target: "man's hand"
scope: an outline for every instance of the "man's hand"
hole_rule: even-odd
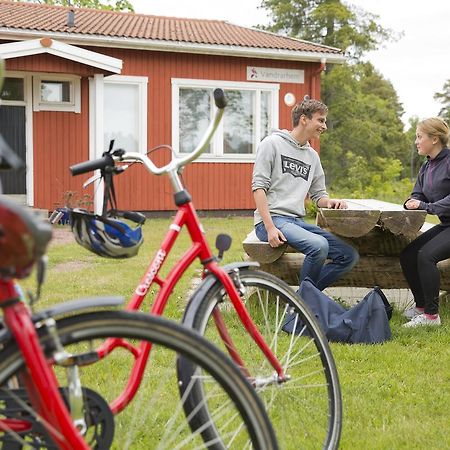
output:
[[[345,200],[338,199],[322,198],[318,201],[318,206],[322,208],[335,209],[347,209],[348,206]]]
[[[273,227],[268,230],[267,231],[268,237],[268,241],[271,247],[275,248],[280,246],[284,244],[287,241],[283,234],[280,230],[275,227]]]
[[[405,201],[405,208],[409,210],[414,210],[419,208],[420,206],[420,200],[413,199],[409,199],[406,203]]]

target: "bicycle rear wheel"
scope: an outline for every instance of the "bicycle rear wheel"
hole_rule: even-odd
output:
[[[146,449],[241,448],[276,449],[277,445],[271,425],[261,402],[254,390],[227,357],[200,336],[176,323],[146,314],[117,311],[112,312],[103,311],[72,316],[57,322],[58,334],[64,349],[72,355],[71,364],[77,366],[83,391],[84,415],[87,425],[84,435],[92,449]],[[29,429],[20,433],[0,433],[0,448],[11,450],[25,448],[55,448],[31,406],[25,391],[15,387],[27,368],[15,343],[10,343],[0,354],[0,419],[15,419],[29,424]],[[134,345],[143,341],[152,343],[151,357],[141,385],[133,401],[120,413],[114,416],[107,404],[119,395],[128,379],[133,358],[127,348],[115,349],[103,359],[98,360],[96,350],[105,338],[121,338]],[[203,400],[216,414],[200,424],[195,411],[191,411],[191,417],[186,418],[183,405],[184,397],[180,401],[179,389],[188,392],[196,387],[198,376],[202,377]],[[185,378],[181,387],[176,374],[176,360],[181,357],[200,369]],[[44,330],[40,330],[40,341],[50,360],[54,358],[53,342]],[[54,366],[64,396],[68,397],[65,383],[66,369]],[[205,442],[202,430],[214,428],[215,442]],[[189,427],[195,423],[197,428]]]
[[[200,286],[193,295],[186,309],[183,320],[184,324],[198,331],[226,352],[227,348],[214,321],[213,312],[218,310],[229,334],[259,395],[263,399],[272,421],[280,448],[285,449],[337,449],[339,443],[342,418],[342,408],[340,388],[336,366],[327,340],[307,307],[288,285],[272,275],[257,270],[241,269],[234,282],[241,292],[243,301],[258,329],[282,365],[289,379],[283,383],[278,382],[273,368],[244,328],[224,288],[218,280],[207,292]],[[284,324],[288,317],[297,325],[298,335],[283,331]],[[195,370],[195,365],[185,364],[180,370],[181,375],[188,376]],[[199,391],[190,394],[198,400],[203,394]]]

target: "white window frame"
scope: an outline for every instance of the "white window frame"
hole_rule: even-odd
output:
[[[26,171],[26,199],[28,206],[34,206],[34,171],[29,169],[33,167],[34,161],[33,127],[32,95],[32,78],[35,74],[28,72],[10,71],[6,71],[5,76],[13,78],[22,78],[24,81],[24,101],[0,101],[0,105],[23,106],[25,107],[25,125],[26,161],[26,167],[28,168]]]
[[[224,89],[226,96],[226,90],[246,90],[259,92],[264,91],[271,93],[271,101],[269,107],[269,129],[278,128],[279,118],[279,96],[280,84],[276,83],[244,82],[240,82],[216,80],[206,80],[190,79],[172,78],[172,145],[176,153],[179,154],[179,92],[180,88],[214,88],[219,87]],[[196,160],[200,162],[253,162],[255,158],[255,152],[260,140],[260,121],[256,120],[253,147],[254,151],[250,154],[223,154],[223,120],[220,124],[211,143],[211,148],[212,152],[208,154],[203,154]],[[260,111],[260,95],[256,95],[256,111]]]
[[[57,111],[81,113],[81,77],[74,75],[65,75],[43,74],[33,75],[33,111]],[[49,102],[41,100],[41,85],[42,81],[70,82],[70,100],[67,102]]]

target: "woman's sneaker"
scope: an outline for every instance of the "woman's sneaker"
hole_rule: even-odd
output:
[[[403,325],[403,327],[414,328],[412,327],[427,326],[437,326],[441,325],[441,321],[439,316],[438,314],[436,318],[432,319],[428,317],[424,314],[419,314],[414,317],[411,321]]]
[[[407,309],[403,312],[403,316],[407,318],[408,319],[412,319],[417,316],[424,313],[424,309],[422,308],[412,307]]]

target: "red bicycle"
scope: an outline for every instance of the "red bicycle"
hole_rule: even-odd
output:
[[[38,260],[38,291],[42,283],[45,264],[42,259],[51,235],[50,226],[7,199],[0,198],[0,307],[3,311],[0,333],[0,443],[1,449],[16,450],[24,448],[77,450],[82,449],[146,449],[206,448],[223,449],[232,447],[274,450],[278,448],[273,430],[262,403],[253,388],[229,359],[198,334],[180,325],[162,318],[137,312],[121,311],[82,312],[87,309],[116,306],[124,301],[118,298],[90,298],[66,303],[32,314],[13,278],[22,278],[28,275],[34,263]],[[132,354],[139,361],[145,360],[151,347],[154,364],[133,403],[120,415],[114,414],[108,403],[116,395],[121,377],[127,377],[130,369],[128,354]],[[190,390],[197,390],[199,382],[204,395],[202,404],[197,405],[200,414],[204,407],[215,411],[206,421],[193,410],[185,417],[185,406]],[[198,368],[194,374],[187,375],[180,381],[177,376],[176,362],[181,360]],[[115,352],[110,344],[101,352],[97,350],[106,341],[114,344]],[[213,435],[215,440],[205,440],[206,434]]]
[[[209,246],[189,193],[184,186],[180,174],[183,167],[200,155],[208,145],[222,116],[225,105],[223,91],[217,89],[214,94],[218,109],[204,137],[191,154],[178,156],[173,153],[170,163],[159,168],[144,154],[111,149],[100,159],[81,163],[71,167],[72,174],[76,175],[99,169],[107,187],[114,174],[123,173],[130,165],[116,165],[116,162],[140,163],[153,175],[169,175],[174,193],[174,201],[178,210],[160,247],[135,290],[126,308],[133,311],[140,308],[149,292],[159,287],[150,310],[151,314],[162,315],[174,287],[187,268],[198,258],[203,266],[203,281],[189,300],[183,319],[184,324],[198,331],[230,354],[263,399],[271,417],[281,448],[337,448],[341,432],[342,409],[339,381],[333,357],[328,343],[308,308],[288,285],[277,278],[257,270],[257,263],[241,262],[221,267]],[[123,222],[112,222],[107,218],[105,201],[103,215],[97,216],[86,212],[74,211],[71,216],[73,229],[78,242],[96,253],[105,256],[124,256],[123,251],[135,254],[141,242],[136,229],[117,230],[117,225],[124,226]],[[113,412],[122,411],[131,400],[139,385],[148,354],[144,353],[136,362],[125,389],[112,405]],[[160,271],[183,227],[187,229],[193,244],[171,269],[163,280]],[[204,395],[200,382],[187,395],[189,400],[183,405],[187,414],[198,410]],[[179,380],[192,376],[197,367],[180,359],[178,366]],[[220,254],[231,246],[231,238],[221,234],[217,240]],[[216,412],[204,407],[197,417],[206,418]],[[102,348],[105,353],[112,351],[116,344],[113,340]],[[288,320],[297,333],[291,334],[284,331]],[[127,217],[139,223],[138,218],[127,212]],[[208,439],[215,439],[210,430],[205,430]],[[117,241],[122,241],[116,250]]]

